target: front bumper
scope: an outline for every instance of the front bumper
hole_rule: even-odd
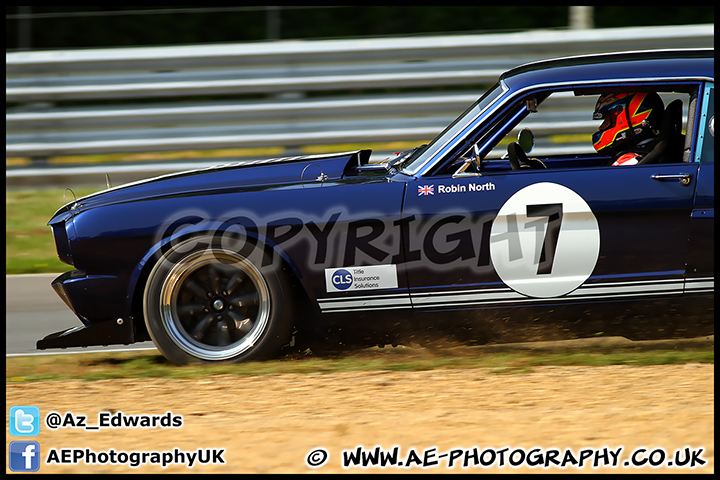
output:
[[[89,326],[96,323],[128,317],[130,313],[127,309],[126,283],[120,278],[116,276],[98,275],[90,275],[79,270],[74,270],[61,275],[54,280],[51,285],[53,289],[73,312],[77,315],[84,325]]]
[[[105,346],[109,345],[122,344],[127,345],[135,342],[134,335],[134,331],[132,319],[125,320],[119,319],[115,321],[108,321],[95,324],[88,326],[78,326],[48,335],[42,339],[37,341],[36,348],[40,350],[51,348],[86,347],[89,346],[100,345]]]
[[[130,344],[135,342],[135,332],[133,320],[128,309],[122,280],[113,276],[88,275],[84,272],[76,270],[59,275],[52,283],[52,288],[84,324],[51,334],[36,342],[36,347],[41,350],[49,348],[66,348],[70,347],[121,344]]]

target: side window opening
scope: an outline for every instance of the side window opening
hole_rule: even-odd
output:
[[[553,93],[534,105],[527,102],[534,98],[530,95],[519,99],[514,110],[525,109],[527,114],[505,134],[488,146],[491,135],[486,135],[476,143],[485,153],[481,152],[478,160],[476,146],[471,144],[454,164],[451,172],[485,174],[515,170],[556,169],[600,167],[613,165],[618,156],[596,151],[593,136],[605,121],[593,115],[601,95],[626,92],[595,88],[592,90],[561,91]],[[683,156],[688,114],[691,109],[691,92],[663,91],[650,92],[646,87],[647,96],[657,94],[662,102],[661,113],[653,117],[651,126],[655,136],[642,138],[643,143],[635,156],[641,160],[635,163],[655,163],[679,163],[684,161]],[[532,148],[528,151],[519,147],[518,134],[528,131],[532,133]],[[520,169],[512,160],[513,156],[520,158]],[[640,127],[636,126],[633,130],[640,133]],[[656,145],[662,139],[662,145]]]

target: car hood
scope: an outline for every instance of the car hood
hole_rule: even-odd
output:
[[[317,186],[345,178],[358,176],[363,172],[375,171],[384,175],[387,171],[383,164],[368,166],[371,150],[358,150],[358,151],[321,155],[289,157],[230,163],[165,175],[122,185],[95,193],[70,202],[57,211],[48,224],[52,224],[61,214],[111,204],[143,200],[153,198],[164,198],[221,191],[232,191],[287,188],[301,188]]]

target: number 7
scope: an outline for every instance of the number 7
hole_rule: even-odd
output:
[[[552,273],[553,264],[563,215],[562,203],[556,203],[554,204],[527,205],[526,210],[527,217],[548,217],[548,222],[546,231],[541,250],[537,273],[539,275]]]

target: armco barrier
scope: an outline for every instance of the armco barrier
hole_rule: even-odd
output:
[[[503,71],[526,62],[553,57],[611,51],[714,46],[714,25],[679,26],[605,29],[532,31],[515,33],[314,41],[286,41],[237,44],[6,53],[6,156],[40,159],[59,155],[243,147],[297,147],[305,145],[429,140],[483,92]],[[569,117],[578,119],[576,131],[586,130],[587,112],[576,112]],[[572,133],[567,123],[540,126],[549,132],[560,129]]]

